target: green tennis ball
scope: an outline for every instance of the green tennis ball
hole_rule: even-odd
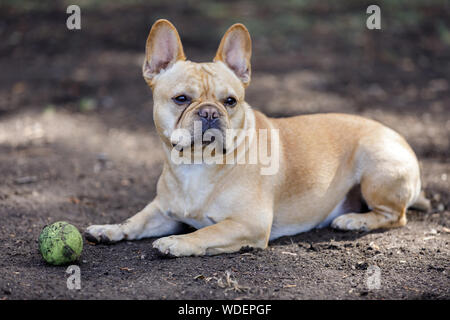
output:
[[[55,265],[60,265],[69,263],[77,260],[81,254],[83,246],[82,236],[76,227],[64,221],[59,221],[45,227],[40,234],[38,242],[40,251],[44,260],[49,263]]]

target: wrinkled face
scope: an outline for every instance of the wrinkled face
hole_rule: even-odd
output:
[[[250,83],[250,69],[251,41],[247,29],[241,24],[232,25],[223,37],[213,63],[196,63],[186,60],[180,39],[174,26],[166,20],[158,20],[153,26],[147,39],[146,56],[143,67],[144,78],[153,90],[154,106],[154,118],[157,131],[166,144],[188,146],[199,140],[204,143],[219,138],[223,139],[227,129],[242,129],[245,121],[245,112],[248,107],[244,100],[245,88]],[[189,134],[189,139],[184,139],[181,143],[178,135],[174,136],[180,129]]]
[[[192,143],[209,129],[217,129],[224,137],[226,129],[243,129],[246,105],[244,101],[245,89],[240,79],[222,62],[204,63],[195,63],[188,61],[178,61],[168,70],[158,76],[153,87],[154,99],[154,118],[159,134],[170,140],[173,145],[177,142],[170,139],[175,129],[186,129],[190,134]]]

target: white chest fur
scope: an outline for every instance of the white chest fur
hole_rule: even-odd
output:
[[[179,165],[173,168],[173,176],[167,177],[168,181],[172,186],[170,189],[172,194],[167,195],[164,207],[167,216],[178,221],[188,224],[198,229],[218,222],[212,217],[208,216],[208,204],[213,196],[215,184],[212,181],[212,176],[211,167],[204,164],[190,164],[188,165]]]

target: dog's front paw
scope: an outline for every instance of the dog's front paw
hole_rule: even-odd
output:
[[[205,250],[195,245],[185,237],[181,236],[172,236],[161,238],[153,242],[153,248],[158,249],[160,253],[169,256],[179,257],[184,256],[196,256],[205,254]]]
[[[109,225],[92,225],[87,228],[84,233],[86,240],[97,243],[111,243],[119,241],[123,239],[123,233],[119,225],[115,224]]]
[[[338,217],[334,219],[331,225],[331,227],[336,229],[343,230],[366,231],[370,230],[369,229],[367,222],[364,215],[360,214],[350,213],[351,214],[346,214]]]

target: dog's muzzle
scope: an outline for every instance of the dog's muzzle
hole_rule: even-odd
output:
[[[207,105],[200,107],[197,114],[201,122],[201,126],[202,134],[203,134],[209,129],[220,129],[221,127],[221,119],[222,115],[218,108],[212,105]]]

